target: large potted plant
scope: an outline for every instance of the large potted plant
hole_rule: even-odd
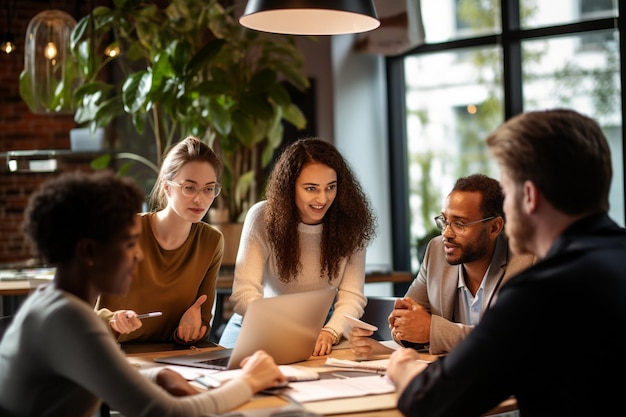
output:
[[[241,221],[249,207],[260,198],[266,168],[282,140],[283,120],[303,130],[307,122],[301,111],[292,101],[286,85],[290,85],[301,91],[308,89],[309,82],[303,70],[303,58],[292,37],[252,31],[241,26],[236,19],[233,3],[217,0],[176,0],[166,1],[114,0],[114,7],[98,7],[80,20],[72,33],[71,50],[82,77],[82,85],[74,93],[75,121],[92,129],[109,126],[119,115],[129,115],[138,134],[148,129],[154,137],[156,165],[160,165],[160,158],[164,150],[184,135],[195,135],[206,141],[220,153],[224,161],[223,196],[219,199],[228,211],[230,221]],[[117,71],[121,76],[111,77],[112,71]]]

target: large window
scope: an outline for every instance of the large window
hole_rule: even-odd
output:
[[[395,165],[403,167],[406,177],[396,171],[392,180],[394,215],[395,268],[418,270],[420,251],[435,231],[433,219],[441,210],[442,201],[458,177],[478,172],[499,178],[499,174],[484,145],[484,137],[506,119],[522,111],[563,107],[573,108],[599,121],[611,145],[614,171],[610,215],[620,224],[624,225],[624,145],[620,33],[616,23],[620,19],[616,0],[420,0],[426,43],[399,57],[388,58],[388,83],[390,88],[391,154]],[[404,118],[392,116],[398,113],[404,114]]]

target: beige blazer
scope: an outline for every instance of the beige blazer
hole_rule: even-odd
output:
[[[432,314],[429,350],[431,354],[440,354],[448,352],[466,336],[474,327],[453,322],[455,307],[458,301],[457,293],[460,265],[450,265],[445,258],[442,237],[438,236],[430,240],[418,274],[407,291],[406,296],[411,298]],[[531,255],[513,255],[508,246],[508,241],[504,233],[501,233],[496,242],[496,246],[484,287],[483,299],[480,311],[481,318],[485,310],[494,302],[498,290],[504,282],[533,264],[535,258]]]

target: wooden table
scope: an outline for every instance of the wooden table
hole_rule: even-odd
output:
[[[51,281],[48,279],[26,279],[24,280],[0,280],[0,310],[1,316],[8,316],[14,314],[27,296],[31,292],[40,285]]]
[[[131,359],[136,366],[138,363],[142,366],[164,366],[154,362],[153,358],[180,354],[221,349],[221,347],[214,347],[210,348],[199,348],[184,350],[178,350],[172,351],[162,350],[146,353],[144,349],[139,349],[137,353],[127,352],[127,356]],[[233,411],[240,411],[254,409],[280,407],[289,404],[286,400],[278,396],[256,395],[252,400]],[[293,365],[311,367],[322,367],[329,356],[335,358],[352,360],[356,359],[352,351],[348,348],[335,348],[331,354],[327,356],[315,357],[311,357],[307,360]],[[371,411],[346,413],[342,414],[330,414],[331,417],[403,417],[402,413],[396,409],[384,409]],[[497,407],[484,415],[484,417],[517,410],[517,405],[515,399],[511,398],[503,402]],[[419,354],[424,359],[429,360],[433,360],[437,358],[436,356],[427,354]],[[381,355],[372,359],[382,359],[388,357],[388,355]],[[340,346],[347,346],[344,341]]]
[[[35,288],[42,283],[35,284],[27,280],[10,280],[6,281],[2,280],[4,281],[0,281],[0,296],[14,296],[27,295]]]

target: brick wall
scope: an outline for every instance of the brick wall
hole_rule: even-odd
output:
[[[12,173],[7,170],[5,153],[12,150],[55,149],[69,149],[69,130],[77,126],[73,120],[73,115],[38,115],[31,113],[19,95],[18,82],[20,74],[24,66],[24,38],[28,24],[37,13],[50,8],[62,10],[70,14],[78,21],[80,17],[89,13],[90,2],[78,2],[74,0],[43,1],[37,0],[7,1],[0,11],[0,34],[5,31],[7,7],[9,3],[15,5],[8,30],[14,34],[17,50],[9,55],[0,52],[0,263],[11,263],[31,258],[30,250],[25,243],[20,229],[23,218],[23,210],[30,194],[42,182],[59,172],[47,174],[41,173]],[[89,170],[89,160],[81,159],[63,165],[61,169],[74,169]],[[95,5],[108,4],[111,1],[94,1]]]

